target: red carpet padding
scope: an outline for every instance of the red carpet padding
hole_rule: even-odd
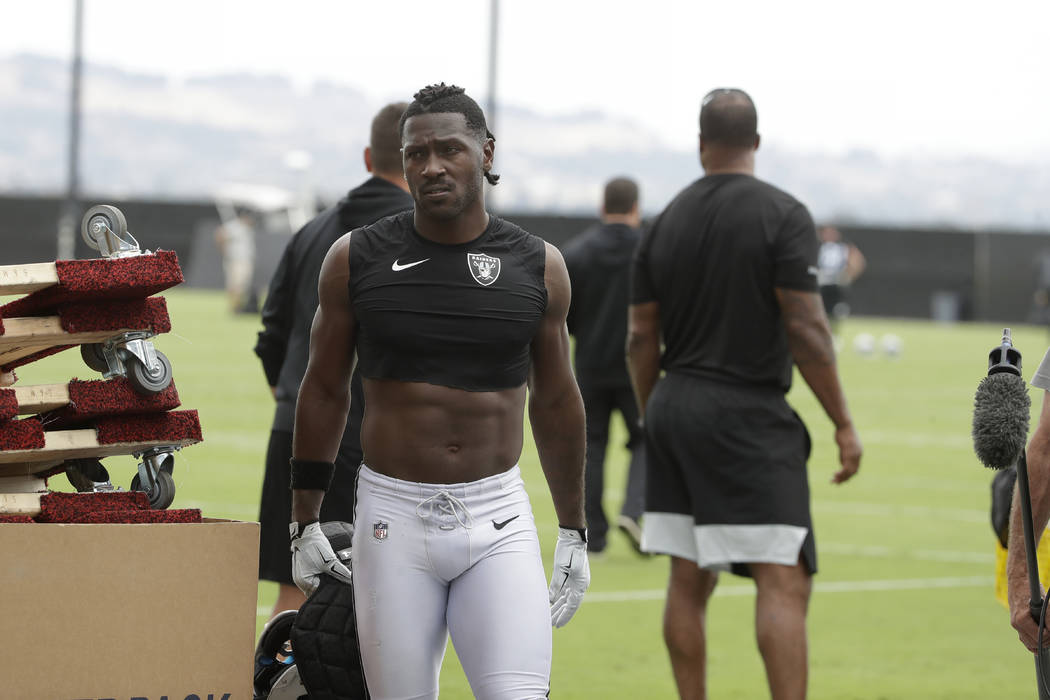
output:
[[[35,522],[31,516],[24,515],[0,514],[0,524],[21,523],[33,523]]]
[[[45,446],[44,431],[41,423],[36,417],[19,420],[10,420],[0,423],[0,451],[7,450],[40,449]]]
[[[62,522],[83,524],[87,523],[98,524],[106,523],[113,524],[164,523],[198,523],[202,522],[201,510],[197,509],[173,509],[171,510],[120,511],[103,511],[83,514]]]
[[[0,370],[8,372],[15,368],[29,364],[32,362],[57,353],[75,346],[71,345],[60,345],[36,352],[18,359],[10,363],[4,365],[0,365]]]
[[[70,405],[41,414],[40,418],[48,430],[63,429],[99,417],[125,414],[156,413],[168,411],[179,406],[180,402],[174,381],[162,392],[149,396],[142,396],[136,392],[125,377],[117,377],[112,379],[84,381],[74,379],[68,383]],[[2,414],[2,397],[0,397],[0,418]]]
[[[104,300],[142,299],[179,284],[184,280],[176,255],[173,251],[159,251],[153,254],[114,259],[60,260],[55,262],[59,283],[37,291],[0,307],[0,316],[13,317],[40,315],[65,303]]]
[[[0,422],[5,421],[17,415],[18,415],[18,402],[13,389],[0,389]]]
[[[202,523],[200,509],[178,509],[163,511],[150,510],[147,494],[137,491],[118,491],[116,492],[72,493],[51,492],[41,497],[41,512],[35,521],[44,523]]]
[[[95,421],[98,443],[103,444],[154,441],[170,441],[175,442],[187,439],[202,441],[202,435],[197,410],[186,410],[154,414],[142,414],[101,418]]]
[[[60,305],[57,310],[62,328],[69,333],[77,333],[126,329],[133,330],[151,330],[156,334],[170,332],[171,326],[165,301],[162,296],[126,301],[69,303]]]
[[[124,513],[149,510],[148,494],[138,491],[113,491],[107,492],[73,493],[51,492],[41,497],[41,514],[36,518],[38,522],[71,522],[86,515],[103,511]]]

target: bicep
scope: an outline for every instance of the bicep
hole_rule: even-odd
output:
[[[571,366],[569,359],[569,340],[566,321],[571,301],[571,288],[567,271],[560,253],[551,244],[547,244],[547,261],[544,281],[547,291],[547,305],[536,335],[531,343],[532,369],[530,376],[530,383],[535,391],[536,385],[542,386],[549,382],[567,378],[572,379]]]

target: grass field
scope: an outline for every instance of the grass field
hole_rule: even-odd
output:
[[[969,433],[974,389],[985,373],[988,351],[999,342],[1002,326],[919,322],[858,318],[844,326],[840,370],[866,452],[859,475],[842,487],[828,483],[837,463],[830,425],[807,387],[798,380],[789,398],[810,428],[814,446],[810,474],[820,567],[810,608],[810,698],[829,700],[1035,698],[1034,663],[1011,630],[1006,612],[993,598],[994,542],[988,516],[990,473],[972,455]],[[258,318],[228,315],[221,294],[177,289],[167,294],[174,332],[157,340],[157,346],[170,357],[184,408],[199,409],[205,442],[182,451],[177,458],[175,507],[199,507],[208,516],[255,521],[273,402],[252,349]],[[660,629],[667,559],[637,557],[622,537],[613,536],[607,553],[592,562],[592,584],[581,611],[567,627],[555,631],[552,696],[561,699],[672,698],[675,694]],[[709,690],[712,698],[768,698],[753,634],[753,586],[749,580],[723,575],[709,614]],[[528,440],[520,463],[533,503],[548,564],[556,534],[556,520],[533,447]],[[73,350],[18,370],[23,384],[93,377]],[[861,356],[851,349],[851,340],[861,333],[899,335],[904,349],[900,357]],[[1044,328],[1016,326],[1013,339],[1023,355],[1028,379],[1050,340]],[[606,508],[616,513],[625,466],[622,426],[608,454]],[[450,648],[442,676],[442,698],[470,698],[469,688]],[[106,460],[115,481],[126,487],[135,471],[131,457]],[[259,628],[275,598],[275,585],[259,584]],[[60,476],[51,487],[67,488]]]

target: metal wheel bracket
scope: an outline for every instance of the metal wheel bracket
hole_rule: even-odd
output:
[[[160,367],[155,348],[153,344],[150,340],[140,339],[126,340],[122,346],[126,353],[133,356],[139,360],[145,368],[152,372],[158,370]]]
[[[155,347],[150,339],[156,336],[150,331],[131,331],[113,337],[101,343],[102,354],[108,364],[109,369],[101,373],[106,380],[118,376],[127,376],[126,360],[129,355],[134,357],[142,363],[149,371],[156,371],[159,366]]]

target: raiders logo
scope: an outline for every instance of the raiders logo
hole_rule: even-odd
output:
[[[500,259],[482,254],[467,253],[468,267],[474,279],[483,286],[488,286],[495,282],[499,275],[501,268]]]

